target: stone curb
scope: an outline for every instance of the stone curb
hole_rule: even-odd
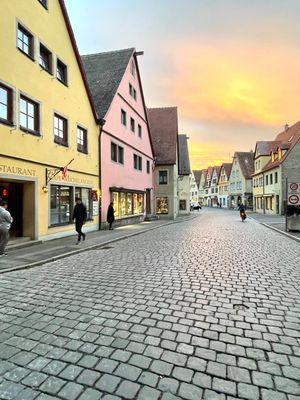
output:
[[[294,236],[287,232],[281,230],[265,223],[261,223],[261,225],[263,225],[277,232],[294,240],[300,243],[300,238],[298,238]]]
[[[100,248],[112,243],[122,240],[148,232],[166,226],[177,223],[183,223],[198,217],[199,216],[192,216],[192,217],[181,220],[170,221],[154,227],[151,227],[142,231],[132,233],[112,239],[109,240],[100,244],[91,245],[91,246],[83,248],[66,253],[44,259],[36,262],[0,270],[0,275],[4,273],[13,272],[18,270],[27,269],[47,263],[51,262],[71,256],[76,254],[95,249],[96,248]]]
[[[287,232],[281,230],[273,226],[263,222],[259,222],[259,221],[252,217],[248,217],[257,223],[266,227],[277,232],[278,233],[296,241],[300,243],[300,238],[298,238],[292,235]]]

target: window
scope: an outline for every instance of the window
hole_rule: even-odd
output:
[[[80,198],[82,199],[82,203],[86,206],[87,212],[87,219],[90,219],[92,214],[92,208],[91,193],[91,189],[87,188],[76,187],[75,190],[75,200],[76,198]]]
[[[150,174],[150,161],[147,160],[146,165],[147,174]]]
[[[132,118],[130,118],[130,126],[131,132],[133,132],[134,134],[135,130],[135,120]]]
[[[269,183],[268,184],[269,180],[268,178],[269,178],[267,174],[265,180],[267,186]]]
[[[273,174],[270,174],[270,185],[274,184],[273,183]]]
[[[114,205],[115,215],[117,217],[121,217],[139,214],[142,214],[144,211],[144,193],[137,193],[122,191],[118,192],[112,192],[112,197]]]
[[[59,115],[55,114],[54,117],[54,142],[61,145],[68,146],[68,139],[67,124],[67,120]]]
[[[44,46],[41,43],[40,46],[40,58],[39,63],[42,68],[47,71],[47,72],[52,73],[52,55],[50,51]]]
[[[32,58],[34,57],[34,39],[32,34],[28,32],[25,28],[18,24],[17,37],[17,45],[20,50],[27,55]]]
[[[137,90],[133,88],[133,97],[135,101],[137,98],[136,91]]]
[[[78,126],[77,127],[77,149],[78,151],[86,154],[88,153],[87,146],[87,130],[84,129]],[[80,197],[79,195],[78,197]]]
[[[134,159],[133,157],[134,165],[134,169],[142,171],[142,157],[135,154],[134,155]]]
[[[127,125],[127,122],[126,113],[122,108],[121,111],[121,124],[125,126]]]
[[[135,77],[136,73],[136,69],[134,60],[131,60],[130,70],[132,75]]]
[[[186,200],[179,200],[179,210],[186,210]]]
[[[168,204],[168,197],[157,197],[156,200],[156,213],[159,214],[168,214],[169,209]]]
[[[20,100],[20,128],[24,130],[34,134],[39,135],[39,105],[33,101],[21,95]]]
[[[118,163],[123,164],[124,164],[124,151],[123,147],[119,146],[116,144],[112,142],[111,143],[111,160]]]
[[[57,60],[57,67],[56,76],[59,81],[64,84],[67,85],[68,81],[67,71],[67,67],[63,62],[58,59]]]
[[[115,143],[111,143],[111,160],[117,162],[118,158],[117,153],[117,145]]]
[[[0,121],[10,124],[13,124],[13,93],[11,89],[1,84],[0,85]]]
[[[141,139],[142,135],[142,129],[141,125],[138,124],[138,137],[140,137]]]
[[[50,196],[50,222],[51,226],[56,225],[72,223],[71,222],[72,213],[71,208],[71,198],[72,188],[65,186],[51,185]]]
[[[164,170],[160,171],[159,172],[159,185],[169,184],[168,183],[168,171]]]
[[[279,173],[275,172],[275,183],[278,183],[278,174]]]
[[[47,9],[48,9],[47,0],[37,0]]]

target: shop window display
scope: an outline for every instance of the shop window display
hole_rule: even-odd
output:
[[[169,212],[168,201],[168,197],[157,197],[156,200],[156,212],[159,214],[168,214]]]

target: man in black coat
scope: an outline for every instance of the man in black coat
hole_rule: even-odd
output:
[[[113,202],[111,202],[108,207],[107,214],[107,221],[109,224],[109,230],[110,230],[114,229],[112,227],[112,223],[113,223],[115,219],[114,214]]]
[[[79,244],[81,240],[81,236],[82,237],[84,242],[86,235],[86,234],[82,232],[82,227],[85,222],[87,218],[87,211],[86,207],[82,202],[81,198],[76,198],[76,204],[74,208],[73,213],[72,220],[74,221],[75,218],[75,228],[78,234],[78,240],[76,244]]]

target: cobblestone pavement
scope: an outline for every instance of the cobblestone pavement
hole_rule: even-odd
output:
[[[92,250],[31,269],[6,273],[0,276],[0,398],[7,400],[49,400],[53,399],[78,400],[116,399],[165,400],[233,399],[292,400],[300,399],[300,295],[299,291],[300,269],[300,244],[250,220],[243,223],[239,220],[237,212],[223,212],[219,210],[205,210],[196,219],[168,226],[115,243],[105,249]]]

